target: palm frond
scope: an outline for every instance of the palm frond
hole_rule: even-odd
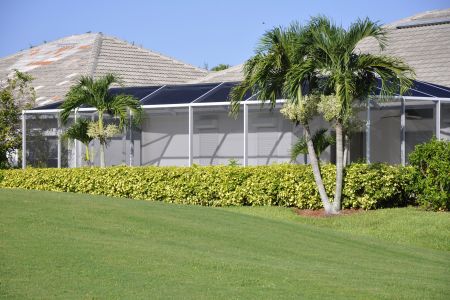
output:
[[[359,19],[355,22],[351,24],[345,35],[345,44],[349,54],[350,53],[353,52],[358,43],[364,39],[369,37],[373,38],[377,41],[379,46],[382,51],[387,44],[387,32],[378,22],[374,22],[367,18],[364,19]]]
[[[119,121],[119,127],[121,130],[126,122],[128,115],[128,109],[133,113],[133,119],[137,122],[141,120],[142,114],[142,109],[139,100],[138,100],[132,96],[128,95],[121,94],[111,98],[111,100],[107,102],[107,112],[116,117],[118,117]]]
[[[335,144],[335,140],[333,136],[327,134],[327,129],[321,128],[315,132],[311,139],[312,139],[315,151],[317,156],[319,156],[331,145]],[[291,161],[295,161],[299,155],[304,154],[304,155],[308,154],[307,141],[305,137],[300,137],[297,141],[291,148]]]
[[[91,121],[85,120],[87,119],[80,118],[65,131],[62,137],[65,139],[72,140],[77,140],[81,142],[86,145],[87,145],[91,142],[93,138],[92,138],[87,134],[90,122]]]

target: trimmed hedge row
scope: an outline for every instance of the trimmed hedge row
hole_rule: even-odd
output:
[[[82,193],[177,203],[211,206],[252,205],[276,205],[315,209],[322,207],[310,166],[282,164],[269,166],[247,167],[230,166],[190,167],[121,167],[99,168],[53,169],[4,170],[0,176],[0,188],[18,188],[53,191]],[[409,168],[379,164],[372,165],[362,164],[352,164],[346,171],[343,194],[343,206],[347,208],[375,209],[373,208],[401,206],[409,204],[405,191],[409,183]],[[325,185],[329,196],[333,197],[335,170],[334,165],[322,165],[322,171]]]

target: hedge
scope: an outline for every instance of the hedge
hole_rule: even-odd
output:
[[[409,190],[414,194],[417,199],[417,203],[423,207],[433,210],[441,210],[445,211],[450,209],[450,143],[447,141],[440,141],[433,137],[429,142],[417,145],[409,156],[409,162],[414,167],[412,175],[412,183]]]
[[[127,167],[56,169],[5,170],[0,176],[0,188],[19,188],[52,191],[82,193],[186,204],[195,204],[208,206],[275,205],[314,209],[322,207],[310,166],[300,165],[281,164],[279,165],[248,167],[230,166],[188,167]],[[378,164],[373,165],[361,164],[354,164],[346,169],[343,193],[343,207],[350,208],[375,209],[375,208],[401,206],[409,203],[405,191],[409,183],[408,168]],[[328,195],[333,198],[335,171],[334,165],[322,165],[322,172]]]

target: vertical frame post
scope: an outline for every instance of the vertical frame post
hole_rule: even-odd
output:
[[[371,163],[371,102],[369,98],[367,101],[367,108],[366,127],[366,163],[369,164]]]
[[[78,142],[75,138],[74,143],[74,167],[76,168],[78,165]],[[74,114],[74,123],[76,123],[78,118],[78,108],[76,108]]]
[[[26,145],[26,116],[25,111],[22,111],[22,169],[25,169],[26,167],[26,150],[27,152]]]
[[[188,165],[191,166],[192,166],[193,162],[193,108],[190,104],[189,106],[188,119],[189,122],[188,127],[188,148],[189,146],[188,153]]]
[[[243,135],[244,141],[243,146],[243,164],[244,166],[248,166],[248,104],[244,102],[244,115],[243,119],[244,119],[243,129],[244,129]]]
[[[62,136],[61,119],[59,114],[58,112],[57,119],[57,141],[57,167],[60,168],[61,168],[62,153],[62,139],[61,134]]]
[[[405,142],[406,124],[406,114],[405,101],[404,97],[401,97],[401,106],[400,133],[400,154],[401,164],[404,166],[406,163]]]
[[[122,164],[126,165],[127,163],[127,134],[128,134],[127,130],[127,126],[125,126],[123,127],[122,136]]]
[[[436,121],[435,128],[435,135],[438,140],[442,139],[441,138],[441,101],[439,100],[437,100],[435,104],[436,105],[435,114]]]
[[[129,166],[133,166],[134,164],[134,144],[133,137],[132,118],[132,112],[130,109],[129,114]]]

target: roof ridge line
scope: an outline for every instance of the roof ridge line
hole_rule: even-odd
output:
[[[92,65],[91,70],[89,74],[92,77],[94,77],[98,63],[98,59],[102,45],[103,41],[103,35],[100,31],[97,35],[96,39],[94,42],[94,46],[92,50],[91,56],[92,60]]]

